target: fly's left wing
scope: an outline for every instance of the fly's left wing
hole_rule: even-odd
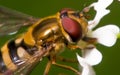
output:
[[[42,52],[38,52],[32,57],[28,60],[23,63],[23,65],[21,65],[14,73],[13,71],[13,75],[29,75],[34,67],[38,64],[39,61],[40,63],[40,59],[42,59],[44,55],[46,52],[47,51],[40,51]]]
[[[33,56],[33,58],[32,56],[29,60],[25,61],[26,62],[22,64],[24,65],[20,65],[20,66],[15,72],[14,71],[12,75],[28,75],[32,72],[31,71],[38,63],[45,55],[45,54],[49,52],[53,47],[54,46],[51,45],[47,46],[48,47],[41,49],[43,50],[38,50]]]
[[[30,58],[26,60],[21,60],[23,59],[19,60],[22,61],[16,64],[17,68],[15,71],[7,70],[2,74],[5,75],[29,75],[34,68],[38,63],[45,55],[45,54],[51,50],[52,48],[51,44],[50,46],[49,46],[46,48],[44,48],[35,52]],[[12,64],[11,62],[8,66]]]
[[[29,26],[33,24],[37,21],[38,21],[38,18],[35,18],[29,15],[24,14],[20,12],[18,12],[14,10],[12,10],[8,8],[1,6],[0,7],[0,36],[12,34],[18,31],[21,27],[25,26]]]

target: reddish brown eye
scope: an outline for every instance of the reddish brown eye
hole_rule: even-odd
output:
[[[68,33],[74,42],[78,41],[82,36],[82,29],[79,23],[76,21],[68,17],[65,17],[61,19],[64,30]]]

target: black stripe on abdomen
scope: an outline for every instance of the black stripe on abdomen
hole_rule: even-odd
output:
[[[7,69],[6,65],[5,65],[3,60],[1,50],[0,52],[0,73],[4,73]]]
[[[25,52],[27,52],[31,55],[33,55],[35,52],[36,51],[38,50],[37,47],[33,46],[35,47],[31,47],[25,44],[23,40],[20,45],[22,47],[27,51]]]
[[[8,44],[9,53],[10,57],[13,62],[13,63],[17,64],[19,62],[16,62],[20,59],[17,53],[17,49],[18,47],[16,45],[14,40],[11,40]]]
[[[17,64],[21,62],[17,62],[20,61],[20,58],[17,53],[18,48],[21,47],[27,52],[29,53],[27,54],[33,55],[34,53],[37,49],[36,47],[31,47],[25,44],[24,41],[20,41],[22,42],[18,44],[16,44],[14,40],[11,40],[8,44],[9,53],[10,57],[13,62],[13,63]]]

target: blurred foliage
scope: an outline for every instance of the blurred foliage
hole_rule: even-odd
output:
[[[85,7],[94,2],[98,0],[0,0],[0,5],[2,5],[9,8],[25,13],[31,15],[35,17],[40,17],[40,18],[51,15],[55,14],[58,11],[63,8],[72,8],[80,11]],[[120,53],[120,38],[115,45],[113,47],[109,48],[101,45],[96,45],[98,46],[97,48],[102,52],[103,56],[103,61],[99,64],[94,67],[97,75],[116,75],[120,74],[119,70],[120,66],[120,59],[119,61]],[[119,26],[120,28],[120,2],[116,1],[118,0],[113,0],[115,1],[108,7],[111,11],[111,13],[104,17],[101,21],[98,26],[100,26],[110,24],[115,24]],[[49,75],[57,75],[61,73],[61,75],[76,75],[72,72],[55,66],[51,66],[53,67],[50,70]],[[47,64],[48,59],[46,58],[44,58],[43,61],[40,62],[32,72],[31,75],[42,75],[44,71],[45,67],[46,62]],[[65,52],[64,52],[60,55],[63,56],[66,58],[76,58],[75,54],[76,52],[77,51],[72,52],[68,49],[66,49]],[[8,36],[0,37],[0,45],[1,45],[7,41],[7,40],[15,37],[17,35],[12,35],[14,36]],[[64,64],[70,65],[78,69],[77,64],[75,63],[71,63],[65,62]],[[92,11],[88,14],[90,14],[92,18],[95,13],[95,12]],[[58,62],[61,63],[63,62]],[[24,28],[23,29],[24,31]],[[79,53],[79,50],[78,51]]]

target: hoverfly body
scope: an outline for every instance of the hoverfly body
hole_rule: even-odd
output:
[[[87,35],[88,27],[87,29],[88,24],[83,11],[81,12],[75,11],[72,9],[67,8],[63,9],[54,15],[39,19],[38,18],[34,18],[28,15],[22,14],[24,13],[19,13],[15,11],[11,11],[11,10],[1,6],[0,9],[0,36],[8,35],[18,30],[22,27],[25,26],[29,26],[27,31],[23,33],[19,36],[11,40],[10,40],[1,47],[0,56],[0,75],[28,75],[28,74],[33,67],[45,56],[49,58],[49,61],[47,65],[45,70],[44,75],[48,75],[49,69],[50,69],[50,65],[53,64],[73,71],[78,75],[80,75],[79,71],[69,66],[65,65],[57,64],[56,61],[57,54],[63,51],[65,47],[67,47],[71,49],[77,49],[77,48],[81,49],[81,48],[78,44],[79,41],[82,40],[88,42],[89,42],[89,38],[85,37],[86,33]]]

